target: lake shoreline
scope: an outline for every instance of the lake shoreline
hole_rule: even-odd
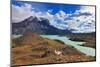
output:
[[[38,64],[45,64],[52,63],[50,64],[57,63],[65,63],[78,62],[82,62],[93,61],[97,60],[95,58],[95,52],[94,52],[95,50],[91,48],[81,46],[81,44],[85,43],[83,42],[77,42],[69,40],[69,38],[64,37],[66,36],[52,35],[40,35],[32,33],[27,33],[24,35],[18,35],[18,36],[16,35],[12,37],[12,61],[13,61],[12,65],[14,66],[19,65]]]

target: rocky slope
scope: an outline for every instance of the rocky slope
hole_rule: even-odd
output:
[[[49,64],[58,63],[62,63],[77,62],[90,61],[94,61],[95,59],[94,57],[88,56],[87,56],[79,51],[75,48],[74,47],[65,45],[61,42],[54,40],[52,40],[40,37],[39,35],[31,33],[32,32],[27,32],[29,33],[25,33],[23,36],[16,38],[12,39],[12,45],[13,43],[12,48],[12,66],[28,65],[43,64]]]
[[[70,40],[76,41],[87,42],[82,45],[88,47],[96,48],[96,33],[94,33],[96,32],[92,33],[86,34],[88,33],[84,34],[75,34],[65,35],[70,38]]]
[[[67,34],[71,32],[67,30],[62,30],[55,27],[51,25],[50,24],[49,20],[47,19],[42,18],[42,19],[40,22],[37,17],[35,17],[33,18],[32,16],[28,18],[23,21],[16,23],[12,22],[12,34],[24,34],[25,32],[29,32],[30,31],[37,34],[43,34],[41,35],[46,34],[46,35],[48,34],[55,35],[59,35],[57,34],[62,35]],[[62,34],[62,32],[63,32],[63,33]]]

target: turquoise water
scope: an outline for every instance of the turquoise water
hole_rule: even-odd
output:
[[[12,38],[17,38],[23,35],[12,35]]]
[[[63,36],[55,35],[41,35],[41,37],[46,38],[59,40],[63,42],[67,45],[69,45],[73,46],[81,52],[89,56],[95,56],[95,49],[93,48],[82,46],[80,46],[86,42],[78,42],[69,40],[69,38]]]
[[[64,36],[54,35],[39,35],[42,36],[44,38],[54,39],[59,40],[63,42],[68,45],[76,46],[77,45],[81,45],[85,43],[86,42],[79,42],[68,40],[70,39]]]
[[[93,48],[82,46],[80,46],[86,42],[81,42],[73,41],[69,40],[69,38],[64,36],[54,35],[40,35],[41,37],[50,39],[59,40],[63,42],[67,45],[70,45],[74,47],[80,51],[81,52],[89,56],[95,56],[95,49]],[[14,35],[11,37],[16,38],[22,36],[20,35]]]

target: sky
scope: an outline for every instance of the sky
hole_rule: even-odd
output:
[[[95,32],[95,6],[86,6],[82,5],[68,4],[61,4],[47,3],[31,2],[27,2],[15,1],[13,0],[12,3],[12,20],[15,24],[16,23],[20,22],[31,16],[36,17],[41,21],[40,17],[41,19],[41,17],[44,18],[48,19],[50,23],[50,24],[59,29],[66,30],[66,29],[71,31],[73,33],[88,33]]]
[[[41,3],[31,2],[27,2],[28,3],[26,4],[31,4],[34,9],[38,11],[42,11],[45,12],[49,10],[47,9],[52,10],[54,10],[50,13],[54,14],[58,12],[60,10],[62,10],[66,12],[67,13],[71,13],[76,12],[74,11],[80,8],[81,7],[77,5],[67,4],[68,5],[64,4],[59,5],[61,4],[55,4],[51,3],[53,4],[45,3]],[[24,3],[27,3],[25,2],[17,2],[13,1],[12,3],[15,5],[20,6],[24,5]]]

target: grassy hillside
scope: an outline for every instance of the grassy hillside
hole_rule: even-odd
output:
[[[31,33],[30,31],[29,33],[27,33],[22,36],[21,37],[12,39],[12,66],[28,65],[31,64],[44,64],[59,63],[67,63],[71,62],[90,61],[94,61],[95,59],[95,57],[87,56],[79,51],[75,48],[71,46],[68,46],[61,42],[60,41],[52,40],[40,37],[39,35]]]

